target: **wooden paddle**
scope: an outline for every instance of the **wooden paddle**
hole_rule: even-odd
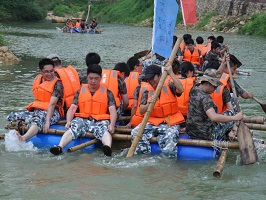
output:
[[[239,126],[237,130],[237,136],[239,144],[240,154],[242,163],[246,165],[248,164],[252,164],[258,161],[258,158],[254,143],[251,133],[249,129],[244,123],[241,119]],[[234,82],[230,66],[229,61],[227,61],[227,66],[230,78],[231,85],[233,92],[234,96],[234,100],[236,104],[237,110],[239,112],[240,112],[240,108]]]
[[[149,104],[148,109],[139,127],[139,129],[137,134],[133,141],[131,146],[128,152],[126,157],[132,157],[135,151],[139,141],[142,136],[144,130],[151,113],[155,104],[155,102],[153,102]],[[161,89],[165,81],[167,76],[167,72],[165,71],[164,71],[157,86],[154,96],[156,101],[161,91]],[[168,62],[172,65],[173,62],[179,47],[181,43],[182,39],[180,36],[176,42],[171,54]]]
[[[259,104],[260,104],[261,107],[266,114],[266,104],[262,103],[260,100],[255,97],[253,97],[254,100]],[[241,86],[241,87],[244,91],[248,91],[246,89]]]
[[[220,178],[221,176],[222,171],[225,164],[226,159],[227,157],[228,149],[222,149],[222,152],[220,156],[214,172],[213,171],[213,176],[217,178]]]

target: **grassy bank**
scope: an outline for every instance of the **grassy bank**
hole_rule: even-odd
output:
[[[261,36],[266,37],[266,13],[259,13],[261,14],[256,14],[252,16],[251,20],[244,26],[241,28],[240,28],[239,32],[242,34],[257,35]]]

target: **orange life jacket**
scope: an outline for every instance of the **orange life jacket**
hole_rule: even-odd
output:
[[[196,65],[199,66],[201,65],[199,61],[200,61],[200,54],[197,48],[195,46],[192,55],[189,49],[185,49],[184,52],[183,61],[191,62],[191,63]]]
[[[76,22],[75,26],[78,28],[80,28],[81,22]]]
[[[166,123],[171,126],[177,124],[179,124],[185,122],[185,120],[181,112],[179,111],[178,106],[177,100],[175,95],[173,95],[168,85],[169,84],[164,84],[163,86],[159,97],[155,104],[150,116],[148,120],[148,122],[156,126],[157,126],[162,123]],[[153,96],[155,92],[153,88],[148,84],[147,83],[148,99],[152,96]]]
[[[68,26],[70,29],[75,27],[75,24],[73,22],[69,22]]]
[[[79,76],[76,70],[71,66],[67,66],[67,67],[54,70],[58,73],[58,74],[63,85],[64,89],[63,101],[66,106],[67,110],[70,107],[73,101],[75,93],[80,89],[80,83]]]
[[[98,89],[94,94],[93,96],[92,96],[88,86],[88,84],[82,84],[82,85],[78,99],[78,101],[79,113],[75,113],[75,116],[85,118],[93,117],[96,120],[105,120],[110,119],[110,115],[108,113],[107,115],[108,109],[108,101],[107,88],[105,85],[101,85]]]
[[[42,80],[42,75],[37,75],[39,76],[36,76],[33,83],[32,90],[34,98],[34,101],[27,106],[26,108],[28,111],[32,111],[36,108],[43,110],[48,110],[48,109],[50,102],[51,97],[54,90],[54,87],[56,83],[59,79],[56,77],[54,78],[50,81],[45,81],[41,82]],[[58,107],[60,114],[61,117],[65,116],[64,115],[64,113],[62,105],[55,105]]]
[[[140,103],[143,93],[146,89],[148,85],[148,83],[146,82],[141,82],[141,87],[139,93],[138,100],[137,109],[136,107],[136,112],[132,118],[131,121],[131,125],[134,127],[138,125],[142,122],[144,115],[142,114],[140,114]]]
[[[213,100],[213,101],[218,108],[218,114],[220,114],[226,110],[227,108],[227,106],[223,104],[223,98],[222,96],[224,88],[227,87],[230,92],[230,87],[228,83],[228,81],[230,77],[228,74],[224,73],[223,73],[220,79],[220,82],[222,82],[222,85],[218,86],[216,90],[211,94],[210,94]]]
[[[129,77],[126,78],[125,81],[127,87],[127,91],[129,100],[129,104],[127,108],[127,110],[131,110],[134,100],[134,96],[133,95],[136,88],[139,84],[138,80],[139,74],[139,72],[130,72]]]
[[[184,89],[184,92],[182,93],[180,97],[177,97],[178,105],[180,112],[185,116],[189,115],[188,114],[188,108],[189,98],[190,100],[189,95],[190,91],[193,86],[196,79],[196,77],[192,77],[192,78],[179,79],[179,80],[182,84]]]
[[[120,107],[121,96],[120,96],[118,88],[118,76],[121,76],[121,73],[119,71],[115,70],[104,70],[106,69],[102,70],[102,76],[101,83],[107,86],[107,87],[114,95],[114,97],[116,102],[116,106],[117,108]]]
[[[202,44],[196,44],[196,47],[201,51],[201,55],[202,55],[206,54],[207,50],[207,49],[206,45]]]
[[[184,50],[186,45],[185,42],[183,42],[179,45],[181,46],[179,47],[182,52]]]

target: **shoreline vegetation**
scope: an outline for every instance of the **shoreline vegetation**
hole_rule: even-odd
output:
[[[66,19],[76,17],[86,18],[88,6],[88,1],[80,0],[70,0],[66,1],[56,0],[34,0],[30,1],[26,0],[21,0],[19,1],[4,1],[0,7],[0,19],[3,21],[36,21],[45,19],[48,19],[47,14],[54,16],[63,17]],[[148,26],[152,27],[153,22],[154,0],[106,0],[91,0],[91,6],[89,20],[93,17],[97,18],[98,22],[125,24],[136,26]],[[184,27],[183,23],[181,10],[179,10],[176,25],[176,29],[199,30],[217,32],[228,32],[240,34],[254,35],[266,37],[266,12],[259,13],[249,16],[244,15],[239,17],[231,16],[226,17],[216,12],[210,12],[198,13],[198,25],[192,25]],[[0,46],[3,46],[3,36],[0,35]],[[0,32],[1,35],[5,34]]]

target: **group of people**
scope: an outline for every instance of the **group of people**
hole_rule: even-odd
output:
[[[93,18],[90,23],[89,25],[86,20],[82,19],[76,19],[76,21],[70,20],[72,19],[67,19],[65,26],[62,29],[63,31],[72,33],[74,32],[83,33],[87,33],[91,32],[96,33],[100,33],[100,31],[98,27],[98,22],[97,24],[96,18]]]
[[[210,51],[206,50],[205,55],[201,56],[199,49],[194,46],[192,37],[186,38],[188,34],[184,34],[184,41],[181,45],[172,65],[164,58],[159,55],[151,53],[142,57],[133,56],[125,62],[118,62],[112,70],[103,69],[100,65],[101,59],[99,54],[93,52],[86,55],[87,74],[80,74],[71,66],[63,67],[62,62],[58,55],[52,54],[39,62],[39,74],[34,80],[32,89],[34,100],[27,108],[27,112],[12,113],[7,116],[8,122],[23,119],[28,122],[29,129],[25,134],[17,133],[20,140],[25,141],[40,132],[47,133],[50,125],[56,124],[62,117],[66,117],[66,131],[63,135],[60,142],[50,149],[51,154],[58,155],[62,153],[65,146],[74,139],[85,136],[86,132],[90,132],[103,143],[103,151],[106,156],[112,156],[112,135],[115,131],[116,119],[122,115],[132,116],[130,120],[125,126],[129,128],[133,128],[131,132],[132,140],[136,137],[142,121],[150,103],[155,103],[141,138],[136,149],[136,153],[150,153],[151,149],[149,141],[151,137],[156,137],[162,152],[170,156],[176,156],[179,132],[181,128],[193,139],[202,139],[207,140],[226,139],[235,137],[237,127],[234,122],[243,119],[243,113],[235,111],[233,99],[230,94],[232,90],[232,86],[229,80],[228,69],[226,63],[229,62],[232,73],[243,64],[233,55],[226,53],[222,56],[220,52],[227,48],[227,44],[222,48],[214,37],[210,45]],[[163,71],[167,72],[168,76],[164,83],[157,100],[154,95]],[[253,94],[245,91],[234,81],[237,93],[244,98],[253,98]],[[195,70],[202,70],[201,64],[207,62],[203,76],[195,77]],[[191,52],[193,48],[201,57],[196,62],[195,53]],[[212,60],[220,64],[218,68],[212,64]],[[190,60],[186,55],[192,54]],[[173,47],[176,41],[174,36]]]

